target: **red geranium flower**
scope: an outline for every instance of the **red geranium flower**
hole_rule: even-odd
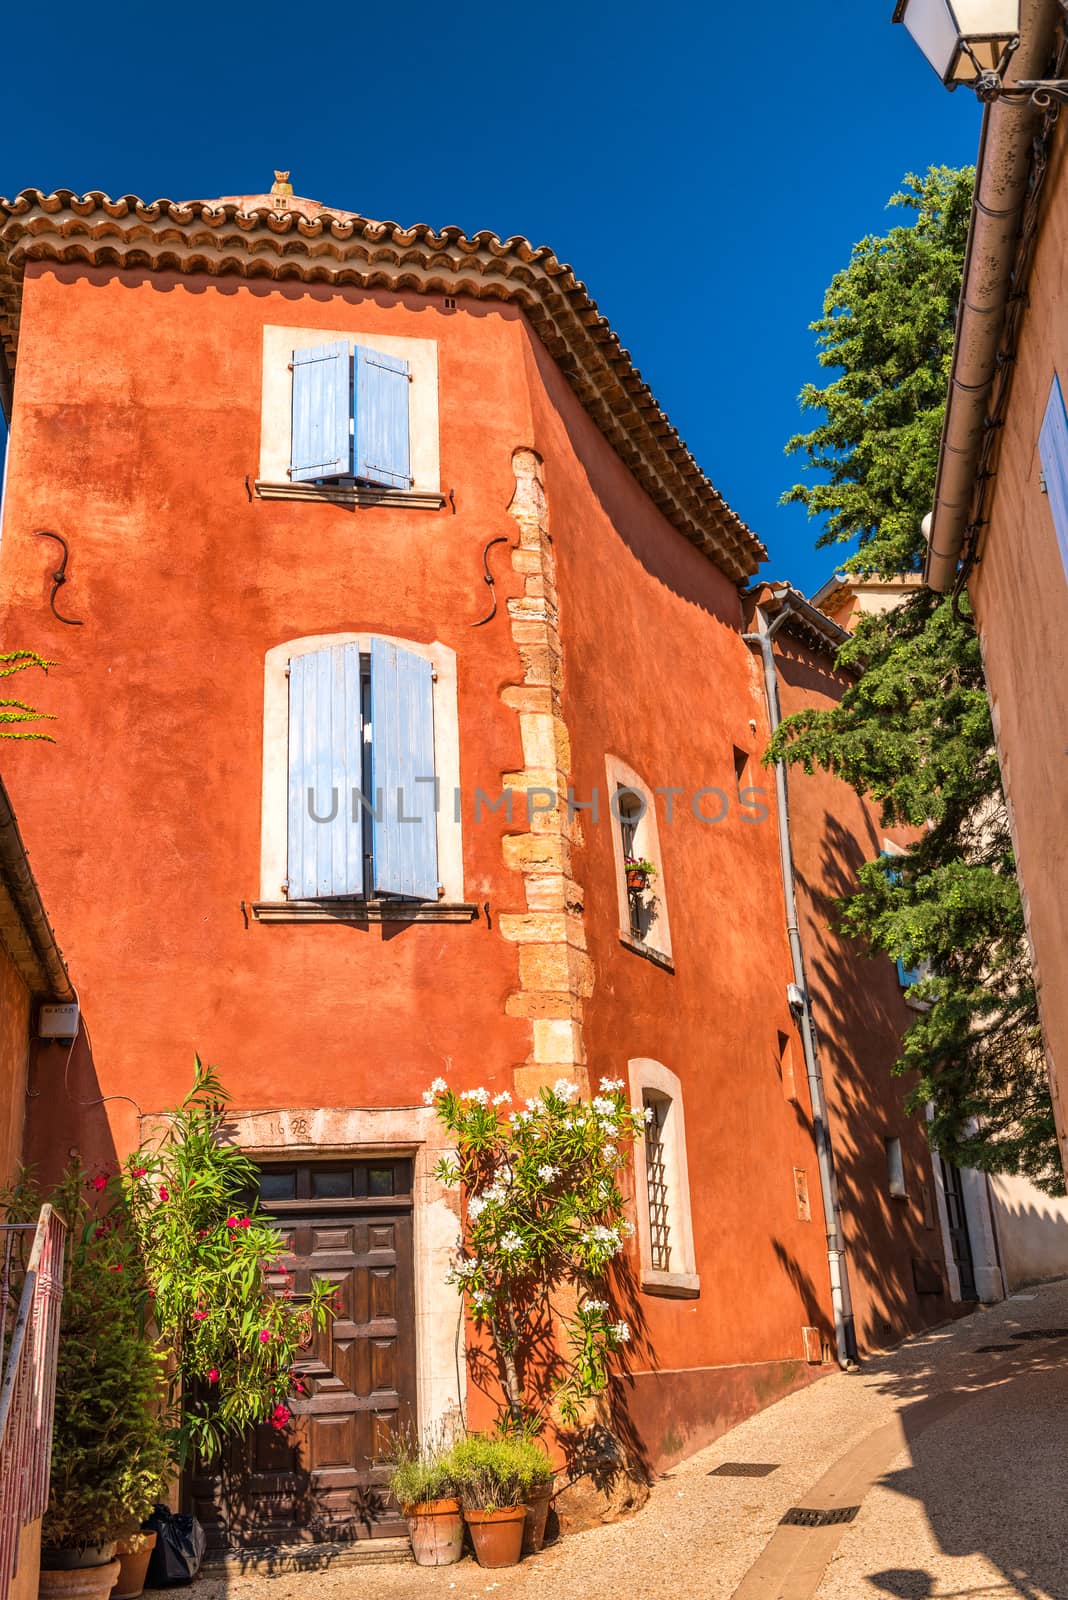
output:
[[[161,1186],[159,1190],[159,1197],[162,1202],[165,1202],[169,1200],[169,1191],[165,1186]]]
[[[142,1167],[135,1167],[131,1169],[131,1173],[134,1178],[143,1178],[146,1174],[146,1169]]]
[[[229,1216],[226,1222],[226,1227],[232,1230],[238,1228],[238,1219],[234,1216]]]
[[[219,1378],[219,1371],[216,1367],[212,1367],[207,1375],[208,1381],[211,1383],[216,1383]]]
[[[198,1310],[193,1313],[193,1319],[199,1322],[207,1319],[208,1313],[202,1310]]]
[[[251,1224],[250,1218],[246,1217],[241,1219],[238,1225],[242,1228],[248,1229]]]
[[[92,1181],[92,1188],[98,1192],[102,1192],[107,1186],[108,1180],[103,1174],[97,1174]]]
[[[269,1330],[261,1330],[259,1336],[260,1342],[265,1344],[270,1341],[272,1335]]]
[[[274,1408],[271,1417],[271,1424],[275,1429],[280,1431],[284,1429],[290,1419],[291,1413],[288,1407],[284,1404],[280,1404]]]

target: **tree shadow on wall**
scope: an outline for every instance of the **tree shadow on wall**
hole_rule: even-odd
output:
[[[807,910],[806,965],[824,1081],[845,1239],[860,1343],[868,1349],[885,1347],[956,1314],[948,1292],[929,1145],[921,1117],[904,1109],[911,1079],[893,1074],[901,1036],[914,1018],[903,999],[896,970],[887,957],[832,931],[840,918],[836,900],[855,891],[859,867],[878,853],[880,840],[868,818],[868,853],[850,829],[828,811],[821,821],[821,856],[816,873],[797,872],[803,918]],[[885,1140],[900,1137],[908,1192],[903,1199],[890,1196]],[[926,1283],[940,1282],[941,1292],[927,1292]]]

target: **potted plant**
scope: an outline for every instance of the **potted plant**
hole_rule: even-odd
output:
[[[515,1440],[472,1435],[456,1444],[450,1456],[450,1466],[459,1490],[464,1516],[479,1565],[494,1568],[516,1565],[520,1560],[527,1514],[525,1497],[528,1470]]]
[[[145,1530],[135,1526],[121,1536],[118,1542],[116,1552],[119,1562],[119,1574],[111,1594],[111,1600],[135,1600],[143,1594],[150,1560],[157,1541],[157,1533],[153,1530]]]
[[[414,1559],[418,1565],[436,1566],[453,1564],[460,1559],[463,1543],[464,1523],[449,1456],[442,1435],[436,1432],[417,1440],[409,1433],[400,1437],[391,1459],[390,1490],[399,1503],[408,1525]]]
[[[648,893],[658,870],[653,862],[645,858],[625,857],[626,878],[628,891],[638,894]]]
[[[513,1445],[522,1476],[526,1514],[522,1546],[522,1555],[538,1554],[543,1546],[548,1512],[552,1498],[554,1474],[552,1464],[544,1448],[533,1439],[516,1439]]]
[[[162,1363],[145,1332],[148,1294],[137,1256],[115,1207],[103,1216],[93,1206],[109,1185],[103,1176],[91,1178],[75,1163],[49,1199],[68,1227],[56,1384],[49,1501],[43,1521],[40,1595],[65,1600],[105,1600],[120,1572],[114,1549],[121,1534],[147,1517],[168,1473],[169,1451],[159,1414],[163,1394]],[[34,1183],[24,1179],[0,1199],[8,1217],[36,1214],[44,1197]]]

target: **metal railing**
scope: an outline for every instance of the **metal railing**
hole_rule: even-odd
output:
[[[21,1531],[47,1509],[66,1227],[47,1203],[36,1224],[0,1224],[0,1332],[2,1336],[3,1368],[0,1390],[0,1600],[6,1600],[17,1569]],[[22,1254],[29,1243],[28,1261]]]

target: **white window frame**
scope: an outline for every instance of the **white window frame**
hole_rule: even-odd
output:
[[[370,500],[423,503],[429,496],[434,504],[441,504],[440,483],[437,350],[436,340],[403,338],[364,331],[266,325],[263,331],[260,456],[257,489],[266,497],[329,499],[361,497]],[[355,487],[352,481],[293,484],[289,478],[292,442],[292,351],[334,343],[365,346],[408,361],[411,380],[409,387],[410,464],[413,481],[410,490]]]
[[[607,819],[610,824],[616,877],[620,940],[630,948],[668,966],[672,966],[672,948],[663,865],[655,804],[655,791],[621,758],[608,754],[606,758],[607,793],[606,801]],[[635,848],[639,857],[650,860],[657,869],[648,902],[654,911],[645,937],[639,938],[632,931],[621,822],[616,813],[619,804],[614,799],[620,788],[634,791],[645,800],[645,811],[635,830]]]
[[[678,1077],[660,1062],[647,1058],[633,1058],[627,1063],[631,1103],[643,1106],[647,1094],[669,1104],[661,1135],[664,1148],[672,1270],[666,1271],[653,1267],[645,1139],[639,1137],[634,1146],[635,1207],[640,1258],[640,1287],[647,1293],[676,1298],[696,1298],[701,1292],[694,1247],[682,1086]]]
[[[260,900],[264,903],[285,903],[282,887],[288,876],[288,810],[289,662],[294,658],[338,645],[357,644],[362,655],[370,654],[371,633],[344,632],[335,634],[306,636],[282,643],[269,650],[265,656],[261,834]],[[432,663],[436,673],[433,689],[435,774],[439,780],[440,803],[437,815],[438,874],[446,902],[458,903],[463,900],[462,826],[457,798],[460,784],[456,652],[439,642],[426,644],[399,637],[374,634]]]

